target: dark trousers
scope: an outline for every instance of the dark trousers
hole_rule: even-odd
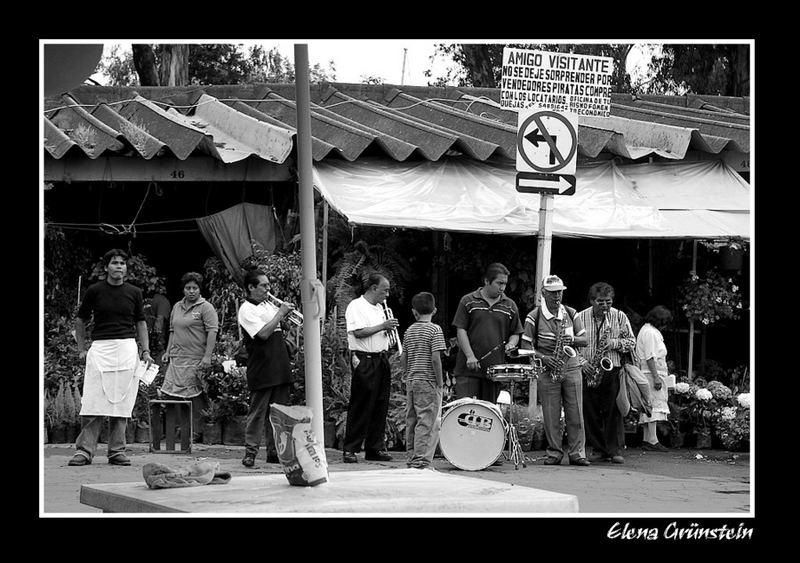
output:
[[[351,391],[346,424],[345,438],[343,444],[343,451],[356,453],[360,451],[363,443],[365,451],[372,452],[385,450],[385,435],[386,419],[388,412],[391,381],[391,368],[386,354],[367,354],[355,352],[359,362],[356,368],[352,369]]]
[[[118,417],[92,416],[81,416],[82,428],[76,440],[76,454],[80,454],[87,458],[91,461],[94,456],[103,424],[107,417],[109,420],[109,432],[107,448],[107,456],[109,459],[120,454],[124,454],[126,447],[126,442],[125,431],[127,426],[128,418]]]
[[[269,420],[271,402],[285,405],[289,404],[290,384],[282,384],[256,390],[250,392],[250,403],[246,421],[245,436],[245,444],[246,452],[257,455],[263,433],[265,440],[265,447],[268,457],[272,454],[277,455],[277,451],[275,443],[271,424]]]
[[[603,374],[600,384],[594,388],[587,387],[584,381],[583,396],[583,410],[585,431],[588,444],[592,446],[594,453],[606,456],[621,455],[625,442],[623,418],[616,404],[616,398],[620,388],[619,377],[620,367],[615,367],[610,371]]]
[[[492,381],[484,377],[478,377],[458,376],[455,376],[455,396],[457,399],[468,398],[474,398],[495,404],[501,387],[500,383]]]
[[[198,443],[202,440],[203,420],[202,410],[208,408],[208,402],[203,392],[199,395],[186,399],[192,401],[192,419],[193,435],[192,439],[194,443]]]

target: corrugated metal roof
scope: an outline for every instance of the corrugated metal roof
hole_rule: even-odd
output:
[[[228,164],[251,156],[280,164],[286,160],[293,147],[297,121],[293,84],[263,84],[242,86],[120,88],[85,85],[62,96],[45,100],[45,150],[56,160],[73,153],[93,159],[110,154],[150,159],[168,155],[183,160],[193,153],[205,154]],[[312,157],[318,162],[331,157],[353,161],[363,156],[385,156],[399,162],[414,158],[436,161],[444,155],[461,154],[476,160],[516,159],[517,112],[499,107],[500,89],[374,85],[334,83],[311,85]],[[603,153],[634,160],[650,156],[681,160],[690,151],[718,154],[728,151],[749,154],[749,99],[736,98],[651,96],[638,98],[614,93],[610,118],[584,117],[579,118],[578,155],[594,159]]]

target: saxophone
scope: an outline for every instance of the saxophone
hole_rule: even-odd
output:
[[[568,358],[576,357],[577,353],[571,346],[562,344],[566,331],[567,322],[565,313],[560,324],[559,331],[556,336],[554,353],[553,357],[554,363],[550,376],[553,383],[558,383],[564,379],[564,367]],[[560,301],[557,301],[557,308],[560,308]]]
[[[611,327],[608,313],[604,313],[603,327],[591,362],[592,372],[586,378],[587,386],[591,388],[597,387],[601,381],[603,373],[613,370],[613,363],[608,353],[609,340]]]

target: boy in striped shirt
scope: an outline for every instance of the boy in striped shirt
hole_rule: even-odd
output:
[[[440,353],[447,349],[441,327],[430,320],[436,312],[434,296],[428,292],[422,292],[415,295],[412,300],[412,311],[416,320],[406,331],[403,338],[403,353],[401,357],[401,364],[407,387],[406,432],[407,466],[411,468],[425,469],[430,468],[439,438],[441,405],[443,393],[443,377]]]

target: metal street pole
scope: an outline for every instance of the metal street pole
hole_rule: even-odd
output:
[[[536,281],[536,291],[535,295],[536,303],[540,303],[542,283],[545,276],[550,274],[552,237],[552,222],[554,195],[542,193],[540,197],[539,224],[539,231],[537,235]]]
[[[537,246],[535,289],[535,306],[541,306],[541,291],[543,278],[550,273],[552,234],[552,222],[554,195],[541,193],[538,225]],[[528,413],[531,420],[541,415],[541,407],[537,405],[538,388],[535,380],[531,379],[529,383],[529,404]]]
[[[297,157],[302,269],[301,294],[304,320],[303,327],[304,340],[306,405],[312,410],[312,429],[319,443],[324,444],[324,422],[323,417],[320,319],[324,314],[325,306],[324,302],[325,294],[323,286],[317,278],[316,259],[316,242],[312,170],[312,156],[308,51],[308,45],[296,43],[294,48],[295,60],[297,121]]]

